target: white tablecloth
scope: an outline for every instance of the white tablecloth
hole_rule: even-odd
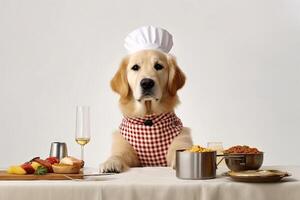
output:
[[[125,173],[111,176],[92,178],[82,181],[0,181],[0,200],[70,200],[95,200],[110,199],[108,200],[147,199],[151,200],[158,199],[168,199],[172,200],[181,199],[203,199],[208,200],[221,199],[230,200],[241,199],[258,200],[262,199],[279,200],[300,200],[300,166],[294,167],[268,167],[282,170],[290,172],[292,176],[284,179],[281,183],[245,183],[235,182],[228,178],[219,176],[215,179],[205,180],[183,180],[176,178],[175,171],[169,168],[134,168]],[[218,170],[218,175],[224,171]]]

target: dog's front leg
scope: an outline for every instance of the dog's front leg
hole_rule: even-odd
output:
[[[113,134],[113,141],[112,146],[111,155],[105,162],[100,165],[100,172],[105,173],[111,172],[115,172],[117,173],[125,171],[130,167],[136,167],[140,165],[139,162],[137,155],[135,151],[131,145],[125,140],[118,130],[117,132]]]
[[[172,167],[174,170],[176,166],[176,150],[185,149],[190,148],[193,144],[192,139],[190,133],[190,129],[189,129],[185,127],[182,130],[181,134],[180,134],[176,137],[173,140],[169,147],[166,158],[167,160],[167,165]]]

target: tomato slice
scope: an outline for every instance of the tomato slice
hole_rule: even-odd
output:
[[[59,159],[55,157],[49,157],[45,160],[47,161],[52,165],[56,163],[59,163]]]
[[[27,174],[32,174],[36,171],[35,170],[32,166],[30,162],[26,162],[20,166],[25,170]]]

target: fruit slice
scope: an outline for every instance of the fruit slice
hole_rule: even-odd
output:
[[[38,170],[36,169],[40,166],[43,166],[37,162],[33,161],[32,163],[31,161],[31,166],[35,169],[33,170]]]
[[[7,173],[12,174],[25,175],[26,173],[26,171],[20,166],[12,166],[8,168]]]
[[[53,172],[53,170],[51,164],[47,161],[39,158],[35,158],[34,161],[37,162],[43,166],[47,168],[48,172]]]
[[[35,170],[32,166],[30,162],[27,162],[21,165],[21,167],[25,170],[27,174],[32,174],[36,171]]]

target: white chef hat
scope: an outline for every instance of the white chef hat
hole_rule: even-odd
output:
[[[166,30],[158,27],[150,26],[143,26],[129,33],[125,39],[125,43],[124,45],[128,52],[128,53],[132,53],[136,52],[140,50],[149,49],[159,50],[165,52],[165,53],[169,53],[173,45],[173,39],[171,34]]]

